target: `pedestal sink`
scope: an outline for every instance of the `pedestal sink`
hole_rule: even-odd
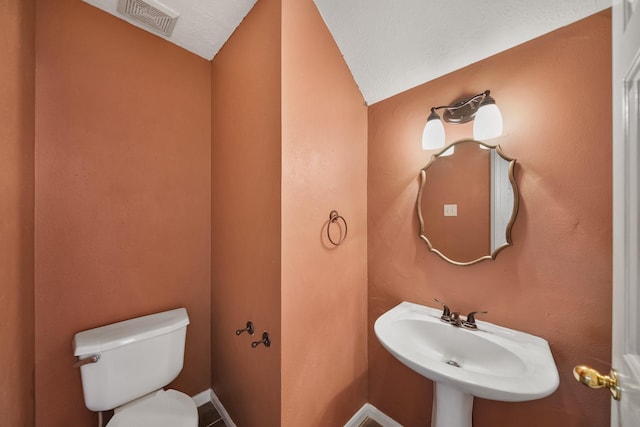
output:
[[[448,324],[440,321],[441,310],[408,302],[403,302],[379,317],[374,326],[376,335],[382,346],[401,362],[413,370],[434,382],[434,397],[431,427],[471,427],[473,397],[512,402],[532,400],[546,397],[555,391],[559,383],[558,372],[547,341],[539,337],[478,320],[478,330],[470,330]]]

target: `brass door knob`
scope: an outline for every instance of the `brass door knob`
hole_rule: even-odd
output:
[[[612,369],[609,375],[603,375],[595,369],[585,365],[580,365],[573,368],[574,378],[583,384],[591,388],[606,388],[610,390],[612,397],[616,400],[620,400],[620,389],[618,385],[618,379],[617,372]]]

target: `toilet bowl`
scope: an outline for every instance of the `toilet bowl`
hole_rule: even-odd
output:
[[[198,427],[198,414],[196,406],[191,398],[187,395],[181,392],[170,389],[168,390],[160,390],[121,406],[115,409],[114,415],[106,425],[105,427],[141,427],[145,426],[154,427]]]
[[[186,310],[181,308],[132,319],[76,333],[73,341],[74,355],[78,357],[76,364],[80,369],[85,404],[89,410],[100,412],[114,410],[114,415],[105,426],[112,427],[198,427],[198,416],[196,404],[188,395],[175,390],[163,388],[176,378],[182,369],[183,365],[186,330],[189,320]]]

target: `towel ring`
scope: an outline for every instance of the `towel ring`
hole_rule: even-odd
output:
[[[346,221],[336,210],[331,210],[329,217],[329,222],[327,225],[327,236],[330,242],[335,246],[342,244],[346,238],[348,229]],[[337,222],[340,219],[344,225],[344,235],[341,234],[341,238],[337,243],[332,239],[330,231],[331,225]]]

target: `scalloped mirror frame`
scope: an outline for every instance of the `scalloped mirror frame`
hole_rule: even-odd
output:
[[[508,156],[504,153],[500,145],[492,145],[472,139],[463,139],[446,146],[437,153],[433,155],[425,167],[420,170],[420,186],[418,192],[416,207],[419,223],[419,236],[427,245],[430,251],[435,253],[446,261],[452,264],[462,266],[472,265],[484,260],[495,259],[499,253],[505,248],[512,245],[511,231],[517,215],[519,206],[519,192],[515,178],[515,169],[516,159]],[[495,149],[497,153],[500,157],[508,162],[508,176],[513,192],[513,207],[510,218],[507,224],[505,232],[506,242],[497,247],[489,254],[477,258],[470,261],[458,261],[450,258],[441,251],[435,248],[425,233],[424,219],[421,211],[423,193],[427,180],[427,171],[440,156],[452,147],[464,143],[472,142],[489,149]]]

